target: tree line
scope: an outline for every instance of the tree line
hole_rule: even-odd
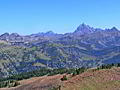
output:
[[[14,87],[20,85],[19,81],[18,83],[19,80],[28,79],[32,77],[37,77],[46,75],[49,76],[60,74],[64,74],[64,73],[68,74],[72,74],[72,76],[78,75],[86,71],[88,68],[82,67],[81,68],[77,68],[67,69],[66,68],[54,69],[42,68],[39,70],[32,71],[30,72],[26,72],[19,74],[13,75],[6,78],[0,78],[0,88],[7,87]],[[118,64],[113,64],[101,65],[99,68],[98,66],[96,70],[105,69],[111,69],[114,65],[116,67],[120,67],[120,63],[116,63]],[[64,78],[61,78],[62,81],[67,80],[67,77],[65,76],[62,77]]]

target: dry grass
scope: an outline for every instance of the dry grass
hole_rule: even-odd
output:
[[[69,75],[66,76],[70,78],[66,81],[62,81],[60,80],[63,76],[63,75],[47,76],[40,77],[36,77],[26,80],[24,80],[20,81],[21,84],[22,85],[15,88],[13,88],[7,89],[9,88],[1,89],[0,90],[48,90],[54,86],[62,85],[61,90],[120,90],[120,68],[111,68],[113,69],[103,70],[96,70],[98,71],[90,70],[88,71],[79,75],[72,77]]]
[[[120,90],[120,68],[115,68],[108,70],[104,70],[94,71],[96,72],[89,71],[77,76],[73,77],[72,79],[65,82],[64,83],[64,88],[63,86],[62,90]]]

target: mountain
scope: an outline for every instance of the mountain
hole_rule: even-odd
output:
[[[110,29],[97,29],[85,24],[81,24],[73,33],[60,34],[54,33],[51,31],[44,33],[40,33],[23,36],[16,33],[12,33],[12,34],[7,33],[0,35],[0,77],[7,76],[14,74],[17,74],[23,72],[27,72],[42,68],[69,68],[88,67],[95,67],[99,66],[103,64],[120,63],[120,31],[115,27],[114,27]]]
[[[43,32],[35,34],[30,35],[32,36],[51,36],[56,34],[52,31],[47,31],[49,32],[43,33]]]
[[[83,23],[83,24],[80,25],[74,32],[74,34],[81,35],[93,33],[95,32],[95,30],[92,26],[91,28],[90,26]]]

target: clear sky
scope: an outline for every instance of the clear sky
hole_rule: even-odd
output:
[[[14,32],[25,35],[28,34],[41,32],[45,32],[51,30],[57,33],[61,33],[72,32],[83,22],[90,25],[90,26],[98,28],[110,28],[114,26],[120,29],[120,0],[0,0],[0,34],[7,32],[11,33]]]

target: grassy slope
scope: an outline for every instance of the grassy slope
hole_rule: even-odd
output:
[[[120,88],[120,68],[114,68],[110,70],[102,70],[93,72],[92,70],[84,73],[80,75],[73,77],[72,79],[65,82],[64,83],[64,88],[63,86],[62,90],[119,90]]]
[[[52,88],[50,87],[55,86],[62,85],[61,90],[120,90],[120,68],[111,68],[113,69],[103,70],[96,71],[92,70],[88,70],[88,71],[76,76],[72,77],[69,75],[66,76],[70,78],[66,81],[62,81],[60,80],[63,75],[47,76],[31,78],[32,79],[24,80],[20,81],[21,85],[15,88],[13,88],[7,89],[9,88],[4,89],[0,89],[1,90],[52,90],[48,88]]]

